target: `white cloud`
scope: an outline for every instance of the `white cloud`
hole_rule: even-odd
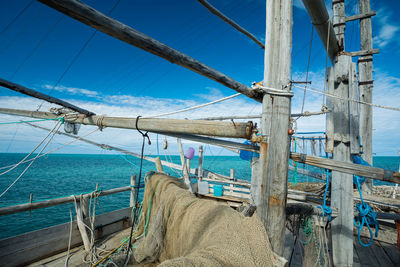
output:
[[[302,1],[303,0],[294,0],[293,3],[294,7],[298,8],[305,11],[306,10]]]
[[[91,101],[85,101],[73,99],[65,99],[65,100],[83,108],[90,110],[98,114],[104,114],[110,116],[134,118],[139,115],[144,116],[148,116],[177,110],[200,104],[217,99],[224,96],[219,90],[210,88],[214,95],[208,100],[204,100],[205,95],[194,100],[168,99],[149,97],[138,97],[127,95],[109,95],[103,98],[103,102]],[[10,144],[9,152],[30,152],[33,148],[44,136],[47,132],[21,124],[14,125],[1,125],[0,132],[0,152],[5,152]],[[196,118],[213,116],[259,114],[260,112],[260,104],[243,96],[240,96],[230,100],[200,109],[170,116],[170,118],[178,118],[182,119],[187,118]],[[140,134],[135,130],[129,130],[110,128],[105,128],[103,132],[97,132],[89,136],[88,139],[101,143],[129,149],[136,152],[140,151],[141,142],[142,140]],[[2,96],[0,99],[0,106],[4,108],[14,108],[17,106],[22,107],[27,110],[35,110],[42,101],[30,97]],[[61,153],[104,153],[100,149],[83,143],[77,142],[75,146],[69,146],[59,151]],[[1,122],[24,120],[30,120],[27,118],[1,114],[0,117]],[[58,142],[51,145],[50,149],[70,141],[70,137],[58,136],[54,139]],[[152,146],[146,146],[146,154],[154,154],[156,150],[155,141],[155,134],[150,134],[153,144]],[[79,135],[81,136],[96,128],[92,126],[82,126]],[[44,103],[41,111],[47,110],[54,105],[48,103]],[[41,125],[51,128],[55,122],[42,122]],[[177,146],[171,145],[170,153],[176,154],[178,151]],[[196,143],[189,141],[185,141],[186,146],[191,145],[197,147]],[[176,143],[175,138],[170,138],[172,144]],[[230,154],[230,152],[224,150],[223,154]],[[18,130],[13,141],[13,135]]]
[[[129,95],[110,95],[102,96],[102,101],[85,101],[73,99],[64,99],[67,101],[96,113],[110,116],[123,117],[149,116],[178,110],[218,99],[225,96],[217,88],[207,88],[210,93],[197,95],[196,99],[188,100],[165,98],[143,97],[137,97]],[[212,116],[245,115],[261,114],[261,104],[243,96],[239,96],[230,100],[193,111],[172,115],[167,117],[181,119],[188,118],[193,119]],[[384,147],[388,147],[392,155],[400,147],[398,130],[400,127],[399,112],[374,108],[374,138],[375,150],[379,152]],[[10,144],[9,151],[28,152],[44,137],[45,133],[31,127],[20,125],[3,125],[0,129],[0,152],[5,152]],[[106,128],[103,132],[96,132],[88,138],[100,143],[119,146],[136,152],[140,150],[141,136],[134,130]],[[399,106],[398,101],[400,97],[400,79],[381,72],[377,70],[374,76],[375,81],[374,92],[374,103],[392,106]],[[35,110],[42,101],[30,97],[0,96],[0,107],[7,108],[23,107],[23,109]],[[298,131],[320,131],[325,129],[325,115],[306,117],[298,119]],[[322,96],[311,92],[307,92],[304,111],[320,111],[322,104]],[[59,152],[63,153],[102,153],[100,149],[89,145],[77,142],[75,146],[67,147]],[[324,69],[309,73],[309,80],[312,80],[312,87],[323,89],[324,85]],[[300,113],[304,90],[293,88],[295,95],[292,100],[292,113]],[[7,115],[0,115],[0,122],[28,119]],[[51,146],[51,148],[71,140],[67,137],[60,136],[55,139],[58,143]],[[92,126],[82,126],[79,135],[83,135],[96,128]],[[293,74],[293,80],[305,80],[305,73],[299,72]],[[153,145],[145,149],[148,154],[154,153],[157,147]],[[52,105],[44,102],[42,110],[48,110]],[[178,150],[172,144],[170,153],[176,154]],[[55,122],[43,122],[49,129]],[[194,142],[186,141],[187,145],[197,146]],[[155,135],[151,134],[154,144]],[[15,133],[15,140],[10,143]],[[174,145],[174,138],[169,138]]]
[[[377,20],[377,24],[379,27],[378,33],[375,37],[374,35],[373,41],[378,47],[383,48],[393,41],[395,41],[399,42],[399,37],[398,39],[396,33],[400,30],[400,26],[391,23],[388,21],[394,21],[390,19],[392,16],[392,12],[390,11],[386,8],[381,8],[376,12],[379,14],[387,14],[385,15],[378,16]]]
[[[58,86],[54,87],[54,90],[61,92],[64,92],[73,95],[83,95],[87,97],[100,99],[98,92],[90,90],[80,88],[72,87],[61,86]],[[44,87],[42,88],[49,89],[53,89],[53,86],[48,84],[46,84],[42,86]]]

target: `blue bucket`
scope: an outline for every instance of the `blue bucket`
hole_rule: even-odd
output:
[[[221,185],[215,185],[213,186],[214,192],[214,196],[219,197],[221,197],[223,194],[223,186]]]

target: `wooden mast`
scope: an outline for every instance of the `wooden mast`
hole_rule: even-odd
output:
[[[256,203],[257,207],[257,211],[266,228],[273,251],[282,256],[283,251],[286,215],[285,212],[286,202],[290,137],[288,133],[290,121],[290,108],[291,100],[289,96],[265,94],[262,103],[262,116],[261,120],[262,136],[262,140],[260,143],[260,166],[258,179],[259,179],[257,190],[261,197],[256,196],[255,200],[259,199],[260,203]],[[292,0],[266,0],[266,33],[265,42],[266,46],[265,53],[264,79],[263,86],[273,88],[289,93],[291,89],[290,84],[291,55],[292,37],[292,8],[293,4]]]
[[[353,260],[353,183],[351,175],[334,171],[332,173],[331,196],[331,207],[339,210],[339,215],[331,224],[332,229],[332,244],[333,266],[353,266]],[[333,128],[333,155],[334,159],[344,162],[350,162],[350,132],[349,109],[349,102],[337,99],[328,100],[333,104],[332,110]],[[333,69],[330,73],[329,91],[339,96],[349,98],[349,88],[350,72],[352,60],[351,56],[341,54],[337,56],[337,61],[334,65]],[[344,50],[345,16],[345,7],[344,0],[333,1],[333,25],[341,50]]]
[[[371,106],[367,105],[360,105],[360,136],[363,154],[362,156],[365,161],[372,165],[373,161],[372,156],[372,144],[373,110]],[[358,59],[359,75],[359,82],[360,100],[368,103],[372,103],[373,79],[373,54],[363,56]],[[361,50],[373,50],[372,36],[371,17],[367,15],[367,17],[360,18],[360,32]],[[359,8],[360,14],[367,14],[371,13],[370,4],[370,0],[359,0]],[[367,179],[362,191],[368,193],[372,192],[372,179]]]

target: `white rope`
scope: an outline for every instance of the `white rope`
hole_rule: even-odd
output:
[[[0,194],[0,198],[15,185],[15,184],[26,172],[39,156],[47,146],[52,140],[54,137],[57,131],[60,127],[61,126],[61,122],[58,122],[55,127],[54,127],[50,133],[54,133],[53,134],[47,142],[42,148],[38,154],[32,159],[30,163],[24,170],[9,186],[9,187]],[[59,127],[56,129],[57,125]],[[19,164],[21,164],[20,162]]]
[[[297,85],[293,84],[293,86],[298,88],[308,90],[308,91],[324,95],[330,97],[339,99],[345,101],[350,101],[355,102],[357,103],[371,106],[384,109],[396,111],[400,111],[400,108],[396,107],[389,106],[377,104],[375,104],[359,100],[351,99],[324,92],[319,89],[308,86],[307,88]]]
[[[214,104],[224,101],[225,101],[238,96],[242,94],[240,93],[239,93],[226,97],[210,102],[202,104],[188,108],[175,111],[156,115],[141,117],[144,118],[153,118],[165,116],[175,114],[184,112],[200,108]]]
[[[43,154],[42,154],[36,158],[40,158],[47,155],[52,153],[63,148],[64,147],[73,143],[80,140],[81,139],[99,130],[97,127],[96,129],[92,131],[87,134],[77,138],[56,148]],[[16,166],[15,167],[23,163],[26,163],[31,161],[35,159],[34,158],[27,160],[23,160],[20,162],[16,164],[8,165],[9,166],[0,167],[0,169],[3,169],[12,167]],[[26,158],[27,157],[23,158],[26,159]]]
[[[7,168],[8,167],[12,167],[6,171],[2,173],[0,173],[0,177],[1,176],[11,171],[23,163],[26,162],[25,160],[36,151],[36,150],[51,134],[56,127],[57,127],[57,123],[51,131],[49,131],[49,132],[45,138],[35,147],[32,151],[19,162],[16,164],[0,168],[1,169]]]

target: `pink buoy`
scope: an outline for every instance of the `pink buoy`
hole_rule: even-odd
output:
[[[191,147],[189,147],[185,155],[186,158],[189,159],[193,159],[195,153],[195,149]]]

